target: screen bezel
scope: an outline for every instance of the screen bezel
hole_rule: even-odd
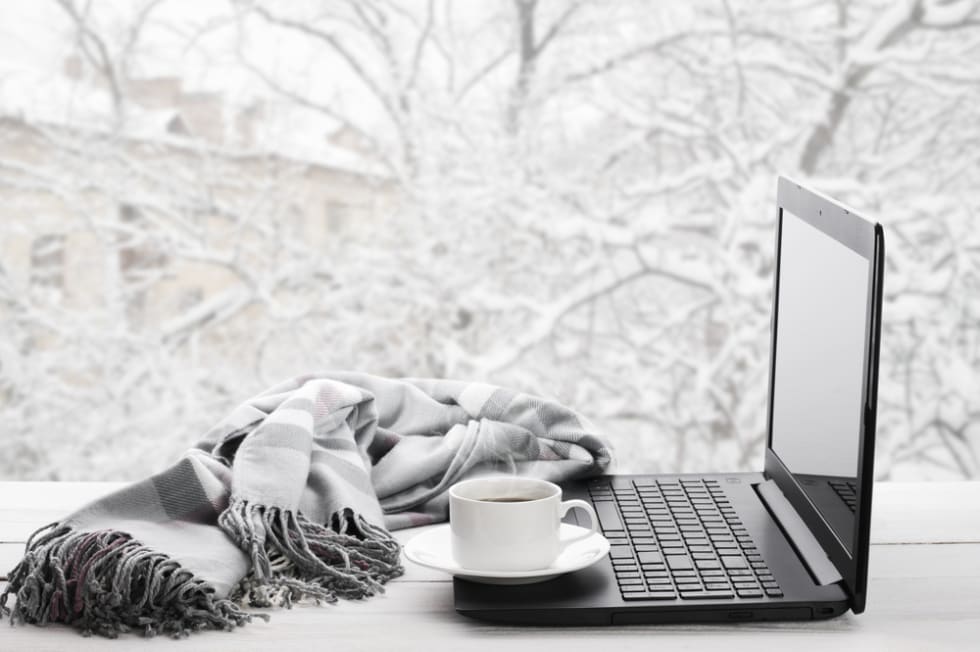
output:
[[[774,481],[807,525],[842,576],[854,613],[860,613],[865,608],[867,581],[867,565],[870,534],[871,505],[876,414],[884,249],[883,231],[880,225],[871,223],[848,208],[785,177],[778,179],[775,276],[772,317],[769,380],[767,400],[767,444],[765,458],[765,475]],[[869,260],[868,299],[863,368],[862,397],[862,417],[859,427],[856,524],[851,554],[777,455],[772,446],[772,421],[778,318],[779,272],[781,262],[782,220],[784,211],[790,213]]]

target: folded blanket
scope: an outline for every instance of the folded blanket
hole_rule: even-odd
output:
[[[610,449],[583,418],[559,404],[527,394],[483,384],[431,379],[389,379],[353,372],[329,372],[295,378],[275,386],[239,406],[178,461],[162,473],[120,489],[33,533],[23,559],[9,574],[9,584],[0,598],[0,614],[28,623],[65,622],[84,632],[112,637],[135,628],[150,636],[160,631],[179,637],[203,628],[230,629],[267,614],[247,612],[243,607],[289,606],[298,599],[333,602],[339,598],[360,599],[383,591],[383,584],[402,573],[399,546],[387,530],[434,523],[448,519],[448,487],[457,481],[481,473],[519,474],[557,481],[600,473],[610,465]],[[10,594],[17,595],[13,610],[5,605]]]

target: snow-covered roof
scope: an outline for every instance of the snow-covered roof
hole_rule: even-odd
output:
[[[177,94],[172,106],[162,106],[158,98],[153,102],[141,102],[138,96],[129,96],[123,91],[123,118],[119,123],[111,91],[107,86],[69,78],[65,74],[45,75],[36,70],[8,70],[0,72],[0,114],[17,118],[29,124],[44,124],[88,131],[112,131],[119,127],[123,136],[175,145],[204,142],[217,149],[234,155],[268,154],[361,175],[387,176],[383,166],[369,156],[333,141],[330,136],[342,129],[342,123],[307,108],[283,102],[266,101],[242,107],[225,102],[219,94],[191,93]],[[154,80],[137,80],[144,91]],[[159,79],[160,84],[173,84],[173,79]]]

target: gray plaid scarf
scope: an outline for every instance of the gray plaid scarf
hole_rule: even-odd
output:
[[[28,623],[65,622],[89,633],[112,637],[135,628],[150,636],[161,631],[177,637],[205,628],[230,629],[267,614],[246,612],[243,607],[287,606],[302,598],[331,602],[368,597],[383,591],[383,584],[402,573],[400,547],[387,530],[430,524],[448,519],[448,487],[463,478],[482,473],[511,473],[558,481],[602,472],[611,464],[609,448],[584,419],[559,404],[530,395],[483,384],[431,379],[389,379],[352,372],[332,372],[299,377],[275,386],[240,405],[169,469],[94,501],[71,514],[34,532],[0,599],[0,614]],[[9,594],[17,596],[13,611],[5,605]]]

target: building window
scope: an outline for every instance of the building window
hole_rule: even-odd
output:
[[[325,206],[326,227],[327,233],[334,233],[343,229],[346,225],[350,215],[350,206],[343,202],[335,200],[327,200]]]
[[[120,208],[120,221],[124,226],[125,230],[119,246],[119,265],[124,280],[129,283],[143,285],[146,281],[155,279],[157,271],[166,265],[166,254],[155,247],[150,238],[150,230],[148,222],[140,209],[129,204],[122,204]]]
[[[147,300],[147,293],[151,286],[158,281],[167,262],[167,256],[153,240],[153,229],[143,212],[137,207],[126,203],[120,205],[119,214],[120,223],[123,228],[118,244],[118,263],[125,297],[127,317],[132,328],[139,328],[143,323],[146,316]]]
[[[65,236],[60,234],[45,234],[34,240],[31,250],[31,282],[33,286],[59,291],[64,290],[65,248]]]

